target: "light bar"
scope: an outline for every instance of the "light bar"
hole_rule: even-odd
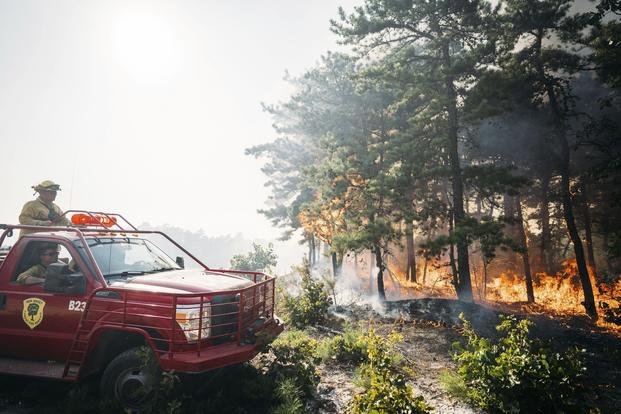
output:
[[[80,214],[76,214],[71,217],[71,221],[73,225],[88,226],[96,226],[111,227],[115,225],[117,221],[115,217],[96,215]]]

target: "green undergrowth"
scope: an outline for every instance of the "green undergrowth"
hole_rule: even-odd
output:
[[[495,412],[511,413],[524,412],[532,413],[563,412],[584,412],[585,408],[581,406],[581,397],[585,391],[582,382],[585,370],[582,351],[575,349],[569,349],[562,353],[553,350],[549,344],[531,339],[528,334],[533,322],[525,320],[518,320],[513,316],[501,317],[501,322],[496,328],[502,336],[494,341],[478,336],[468,321],[461,316],[464,323],[463,332],[466,344],[454,343],[455,352],[454,358],[458,366],[458,374],[443,373],[441,380],[447,390],[456,396],[461,397],[478,407]]]
[[[294,330],[285,332],[278,337],[269,347],[273,357],[268,362],[264,364],[267,376],[271,378],[276,382],[282,382],[289,379],[299,388],[306,397],[312,396],[320,379],[318,371],[318,363],[321,361],[318,353],[319,342],[304,332]]]
[[[160,379],[156,400],[150,409],[141,411],[154,414],[213,413],[252,414],[256,413],[299,414],[306,413],[305,404],[314,393],[319,379],[317,365],[320,360],[317,354],[318,342],[302,331],[285,331],[268,348],[269,352],[256,359],[253,364],[242,364],[199,375],[180,375],[173,372],[163,372]],[[86,405],[76,399],[70,410],[64,410],[60,412],[83,412],[88,406],[89,412],[118,413],[124,411],[113,401],[105,400],[97,404]]]
[[[332,360],[344,364],[359,364],[367,361],[368,357],[369,339],[368,330],[348,324],[345,324],[343,333],[323,340],[320,347],[319,352],[324,361]]]
[[[367,359],[360,367],[357,376],[358,382],[365,389],[353,397],[348,406],[347,411],[352,414],[382,413],[388,414],[395,413],[404,414],[427,413],[432,409],[421,396],[415,396],[412,387],[407,384],[407,377],[400,367],[398,355],[395,345],[403,340],[400,335],[393,333],[386,337],[376,334],[372,329],[367,332],[366,340],[367,348]]]
[[[310,266],[306,260],[302,265],[295,268],[294,274],[298,279],[295,281],[298,294],[291,294],[285,288],[280,291],[281,297],[283,317],[290,326],[296,329],[304,329],[310,326],[315,326],[320,325],[326,322],[328,318],[328,310],[332,302],[328,292],[328,288],[323,279],[314,279],[310,272]]]
[[[272,414],[300,414],[306,412],[303,393],[293,378],[286,378],[281,381],[276,389],[276,393],[280,401],[280,403],[272,410]]]
[[[357,367],[357,381],[364,391],[354,396],[347,407],[348,413],[427,413],[430,409],[422,397],[415,396],[412,389],[407,383],[409,373],[402,363],[403,358],[394,346],[403,339],[394,333],[386,337],[379,335],[372,329],[346,324],[342,333],[319,341],[312,341],[299,331],[283,335],[272,344],[272,350],[281,362],[277,364],[279,371],[286,373],[287,378],[297,378],[295,384],[309,397],[309,391],[315,388],[319,379],[316,375],[316,363],[320,357],[326,364],[333,362]],[[294,329],[311,329],[328,322],[328,311],[331,301],[325,281],[312,278],[307,262],[296,270],[300,278],[297,295],[283,293],[283,309],[286,319]],[[287,353],[283,355],[281,347],[286,344]]]

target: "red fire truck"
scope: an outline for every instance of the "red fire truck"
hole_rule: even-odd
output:
[[[157,388],[157,370],[152,370],[144,360],[144,347],[148,346],[159,369],[187,373],[200,373],[249,360],[284,329],[274,314],[275,278],[259,272],[211,269],[163,232],[138,230],[119,214],[82,211],[70,211],[65,213],[76,227],[40,227],[16,225],[0,225],[0,245],[17,230],[33,231],[19,238],[9,251],[0,252],[0,373],[78,381],[92,375],[101,374],[101,392],[131,409],[140,408],[150,401]],[[42,247],[56,247],[60,258],[45,269],[45,282],[36,284],[23,284],[16,281],[19,275],[37,263]],[[186,270],[182,256],[174,260],[152,242],[155,236],[165,238],[200,267]]]

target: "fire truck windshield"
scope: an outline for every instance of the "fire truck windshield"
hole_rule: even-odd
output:
[[[123,238],[114,237],[106,238],[96,238],[87,239],[88,244],[99,267],[104,277],[108,278],[115,277],[124,277],[170,270],[181,269],[176,263],[162,251],[148,240],[127,237]]]

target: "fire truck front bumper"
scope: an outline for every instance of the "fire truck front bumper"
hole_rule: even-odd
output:
[[[200,373],[248,361],[258,354],[284,330],[284,324],[276,318],[270,323],[263,326],[255,332],[251,326],[247,328],[241,341],[231,342],[189,350],[162,353],[158,358],[162,369],[185,373]]]

